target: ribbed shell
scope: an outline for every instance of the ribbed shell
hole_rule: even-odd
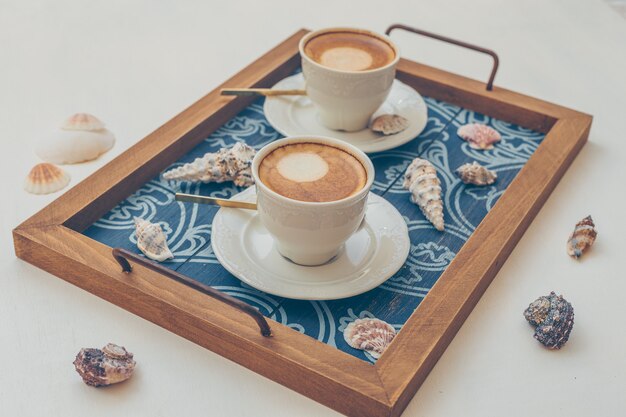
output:
[[[392,341],[396,334],[395,329],[389,324],[381,320],[373,318],[368,318],[364,319],[358,319],[348,324],[343,332],[346,343],[356,349],[364,350],[371,354],[374,358],[378,359]]]
[[[488,150],[493,148],[493,144],[501,140],[501,134],[494,129],[486,125],[475,123],[470,123],[462,126],[458,128],[457,133],[460,137],[468,142],[470,147],[481,150]]]
[[[390,114],[385,114],[375,118],[372,122],[370,126],[371,130],[378,133],[382,133],[384,135],[391,135],[399,133],[407,129],[409,125],[409,121],[405,118],[403,116]]]
[[[134,218],[136,229],[137,246],[147,257],[156,261],[161,262],[174,257],[167,244],[166,237],[160,225],[137,217]]]
[[[192,162],[163,173],[163,178],[167,180],[174,180],[209,183],[210,182],[217,182],[232,181],[238,186],[246,187],[252,185],[254,181],[251,174],[251,166],[252,160],[255,154],[255,150],[243,143],[237,143],[231,148],[221,148],[217,153],[207,153],[203,157],[197,158]]]
[[[70,176],[62,169],[50,163],[40,163],[33,167],[26,178],[24,184],[24,189],[28,192],[34,194],[49,194],[61,190],[69,184],[70,180]]]
[[[68,118],[61,127],[62,129],[69,130],[77,130],[90,131],[104,129],[105,126],[104,123],[94,116],[90,114],[86,113],[76,113]]]
[[[404,178],[403,187],[411,192],[411,201],[419,206],[425,216],[434,226],[437,230],[442,231],[444,230],[442,191],[435,167],[428,161],[424,159],[415,158],[406,170]]]
[[[591,216],[587,216],[576,224],[574,231],[570,236],[567,242],[567,251],[568,255],[576,259],[577,259],[594,244],[597,234],[594,223]]]
[[[96,387],[105,386],[121,382],[128,379],[132,376],[136,363],[133,358],[133,354],[127,351],[124,347],[109,343],[103,349],[85,348],[81,349],[73,363],[77,371],[87,385]]]
[[[493,184],[497,178],[496,172],[490,170],[474,161],[473,163],[467,163],[457,168],[456,173],[464,184],[472,184],[480,186]]]
[[[555,292],[551,292],[548,296],[543,296],[532,302],[524,312],[524,316],[531,325],[536,326],[534,336],[537,340],[545,346],[551,349],[559,349],[568,341],[574,322],[574,310],[571,304],[560,295],[558,297]]]

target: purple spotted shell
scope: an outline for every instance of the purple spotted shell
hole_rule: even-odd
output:
[[[548,296],[543,296],[532,302],[524,312],[524,316],[529,323],[535,327],[535,332],[534,337],[545,346],[550,349],[560,349],[567,342],[574,323],[574,310],[571,304],[560,295],[557,296],[555,292],[551,292]]]

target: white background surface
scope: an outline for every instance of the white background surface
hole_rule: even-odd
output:
[[[607,416],[624,415],[626,407],[626,278],[624,274],[626,115],[626,20],[600,0],[356,1],[224,1],[220,2],[146,1],[0,1],[0,194],[2,199],[0,218],[0,416],[296,416],[331,416],[337,413],[15,258],[12,246],[11,229],[58,196],[30,196],[21,190],[23,178],[37,161],[31,146],[72,112],[85,111],[99,116],[118,137],[116,148],[95,162],[67,168],[76,183],[298,29],[350,24],[382,31],[391,23],[402,22],[496,49],[503,61],[495,84],[593,114],[595,118],[589,143],[582,151],[408,407],[405,416]],[[110,341],[126,345],[136,356],[139,365],[135,377],[125,384],[99,391],[84,385],[70,364],[80,347],[99,347]],[[552,290],[562,293],[575,306],[576,322],[570,341],[560,352],[544,350],[535,340],[521,313],[531,300]],[[399,32],[395,37],[405,57],[485,80],[490,66],[488,58]],[[599,231],[598,243],[580,263],[566,257],[564,244],[576,221],[592,213]]]

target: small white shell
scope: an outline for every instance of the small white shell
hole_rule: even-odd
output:
[[[428,161],[424,159],[415,158],[406,170],[403,185],[403,187],[411,192],[411,201],[419,206],[425,216],[434,226],[438,231],[444,231],[444,225],[442,191],[435,167]]]
[[[475,161],[472,163],[467,163],[457,168],[456,173],[464,184],[472,184],[480,186],[493,184],[497,178],[497,173],[488,169]]]
[[[389,324],[381,320],[374,318],[366,318],[364,319],[357,319],[347,325],[343,333],[346,343],[356,349],[364,350],[372,355],[376,360],[380,357],[396,335],[395,329]]]
[[[493,144],[501,140],[501,134],[489,126],[476,123],[470,123],[462,126],[458,128],[457,133],[462,139],[468,142],[471,148],[482,150],[488,150],[494,148]]]
[[[24,182],[24,189],[28,192],[34,194],[49,194],[61,190],[69,184],[70,180],[70,176],[62,169],[50,163],[40,163],[33,167]]]
[[[94,116],[90,114],[86,113],[76,113],[68,118],[61,127],[62,129],[69,130],[81,130],[90,131],[104,129],[105,126],[104,123]]]
[[[403,131],[409,127],[409,120],[400,115],[388,114],[383,114],[383,115],[376,117],[371,123],[370,127],[372,131],[386,135],[391,135],[399,133]]]
[[[167,244],[166,237],[159,224],[153,223],[143,219],[136,217],[134,218],[136,229],[137,247],[149,258],[159,262],[161,262],[174,257]]]

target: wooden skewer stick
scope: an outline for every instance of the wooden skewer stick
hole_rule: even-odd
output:
[[[220,90],[222,95],[251,96],[252,95],[273,96],[290,95],[292,96],[297,95],[306,95],[306,90],[278,90],[266,88],[224,88]]]
[[[203,196],[181,193],[176,193],[175,196],[176,201],[188,202],[200,204],[204,204],[215,205],[223,207],[237,208],[253,210],[257,209],[256,203],[246,202],[219,198]]]

